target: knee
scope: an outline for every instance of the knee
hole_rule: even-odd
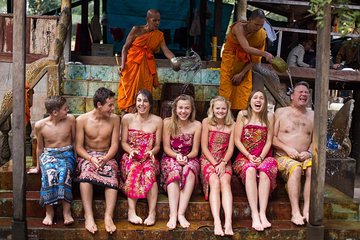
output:
[[[247,179],[249,177],[256,177],[256,169],[253,167],[249,167],[246,171],[246,175]]]
[[[293,177],[291,178],[301,178],[302,172],[302,170],[300,166],[296,166],[293,170],[290,176],[289,177],[289,178]]]
[[[222,188],[225,187],[230,186],[231,178],[232,177],[227,175],[229,174],[224,174],[220,180],[220,183]]]
[[[216,176],[215,176],[211,178],[209,184],[210,182],[210,186],[211,190],[216,190],[220,189],[220,182],[218,177]]]
[[[260,180],[263,181],[270,181],[269,177],[268,176],[265,172],[261,171],[259,175]]]

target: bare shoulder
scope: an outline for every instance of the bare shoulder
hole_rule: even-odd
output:
[[[68,113],[66,120],[70,122],[70,123],[74,123],[76,120],[74,116],[75,115],[69,114]]]
[[[113,121],[120,121],[120,119],[118,115],[113,113],[110,115],[110,120]]]
[[[163,121],[164,125],[169,125],[171,120],[171,119],[169,116],[167,119],[166,117]]]
[[[270,112],[268,112],[267,115],[268,119],[270,120],[274,119],[274,113]]]
[[[82,114],[76,118],[76,122],[78,123],[82,123],[86,121],[90,116],[90,113],[92,112],[89,112]]]
[[[238,113],[236,121],[240,121],[244,122],[248,115],[248,111],[246,110],[240,110],[242,111],[238,111],[240,112]]]
[[[122,117],[121,121],[122,119],[122,123],[128,123],[133,120],[134,116],[134,114],[130,113],[126,114]]]
[[[201,125],[200,121],[195,120],[193,123],[193,124],[196,128],[200,128],[199,127],[201,128]]]
[[[291,109],[291,107],[289,106],[285,107],[283,107],[276,109],[276,110],[274,115],[276,119],[277,118],[288,113]]]
[[[209,118],[207,117],[202,120],[202,125],[208,125],[209,122]]]
[[[49,122],[49,117],[47,117],[45,118],[40,120],[35,123],[35,130],[40,131],[38,130],[42,130],[40,129],[45,125],[48,120]]]
[[[151,114],[151,121],[152,121],[156,124],[162,124],[163,121],[162,118],[154,114]]]

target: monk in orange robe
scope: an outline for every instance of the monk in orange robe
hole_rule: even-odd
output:
[[[257,64],[261,62],[261,57],[265,57],[268,62],[274,57],[269,53],[264,51],[265,47],[266,31],[262,28],[265,21],[265,15],[263,11],[259,9],[253,11],[248,21],[238,21],[231,26],[230,27],[230,31],[225,42],[220,71],[220,80],[219,95],[231,101],[231,107],[234,113],[247,108],[247,101],[252,89],[252,73],[251,69],[253,64]]]
[[[134,26],[130,32],[123,47],[121,65],[119,69],[119,74],[121,77],[118,90],[118,107],[121,112],[133,112],[135,104],[135,96],[138,91],[142,89],[148,89],[152,94],[152,86],[156,87],[159,85],[155,62],[154,53],[159,51],[161,49],[166,57],[170,59],[174,70],[179,69],[179,64],[174,55],[168,48],[165,43],[163,33],[158,30],[160,22],[160,13],[154,9],[147,10],[147,16],[146,18],[147,24],[142,26]]]

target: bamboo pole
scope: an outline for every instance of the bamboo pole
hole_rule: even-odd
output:
[[[13,159],[13,219],[12,232],[12,239],[26,239],[26,210],[25,187],[26,183],[25,162],[25,84],[26,52],[25,54],[26,46],[25,38],[26,22],[26,0],[14,0],[14,12],[13,35],[13,62],[12,66],[13,74],[13,113],[12,120],[13,146],[16,146],[16,151],[13,151],[12,159]]]
[[[313,240],[324,239],[323,213],[324,193],[325,178],[326,158],[326,139],[327,125],[323,123],[327,118],[328,91],[329,87],[329,73],[330,51],[330,41],[331,7],[329,4],[324,7],[324,27],[318,27],[317,43],[316,68],[315,95],[315,113],[313,139],[312,143],[313,161],[311,179],[310,208],[310,216],[309,223],[307,226],[307,240]]]

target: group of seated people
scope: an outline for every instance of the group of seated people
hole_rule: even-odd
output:
[[[291,96],[292,102],[291,106],[278,109],[274,114],[267,111],[267,97],[263,90],[254,90],[249,97],[247,110],[240,111],[235,122],[231,113],[229,101],[222,97],[216,97],[211,100],[208,115],[201,123],[195,120],[195,105],[192,96],[182,94],[175,99],[172,106],[172,116],[163,120],[152,113],[153,97],[148,90],[140,90],[136,95],[136,113],[128,113],[120,119],[114,112],[114,92],[102,87],[97,90],[93,99],[94,109],[76,118],[68,113],[69,109],[64,98],[60,96],[49,97],[44,103],[49,116],[35,123],[35,132],[37,139],[37,153],[42,179],[40,202],[46,209],[46,215],[43,221],[43,225],[52,225],[54,217],[53,204],[62,203],[64,224],[68,225],[74,222],[71,212],[72,192],[72,180],[80,183],[80,192],[84,210],[85,228],[93,234],[98,231],[92,206],[93,196],[93,185],[105,187],[105,208],[104,221],[106,231],[111,234],[117,229],[113,221],[113,215],[119,190],[125,193],[128,199],[128,221],[134,224],[154,225],[156,221],[156,206],[159,186],[168,194],[169,206],[169,219],[167,226],[170,230],[175,229],[178,222],[182,228],[188,228],[190,224],[185,215],[192,194],[199,177],[206,200],[209,200],[214,222],[214,235],[233,235],[232,222],[233,197],[231,187],[231,177],[234,172],[241,180],[245,186],[252,217],[252,227],[259,232],[271,226],[266,214],[269,195],[276,186],[276,179],[278,170],[287,182],[287,187],[292,209],[292,223],[303,226],[309,217],[309,207],[311,156],[311,143],[313,124],[313,111],[306,109],[309,98],[309,85],[305,82],[297,83]],[[137,199],[147,198],[149,207],[148,217],[144,220],[137,215],[136,210]],[[305,169],[306,176],[303,211],[300,210],[299,199],[301,184],[301,176]],[[220,209],[222,205],[225,215],[224,229],[220,219]],[[235,145],[240,150],[234,162],[231,161]],[[119,160],[115,157],[121,147],[123,153]],[[163,143],[163,155],[157,158]],[[272,155],[272,147],[276,148],[276,156]],[[160,173],[160,181],[158,186],[157,177]]]

